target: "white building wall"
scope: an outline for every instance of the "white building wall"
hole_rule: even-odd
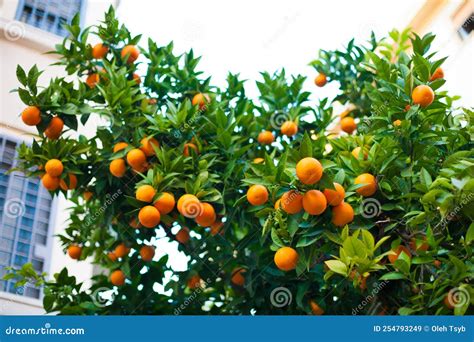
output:
[[[16,65],[21,65],[26,71],[36,64],[40,70],[46,70],[40,77],[39,83],[45,85],[51,78],[67,75],[60,67],[50,65],[56,61],[56,56],[43,53],[54,50],[54,45],[61,42],[62,38],[39,29],[14,21],[17,8],[18,0],[0,0],[0,132],[19,137],[30,141],[37,132],[35,127],[30,127],[23,124],[19,115],[25,106],[21,101],[16,93],[9,92],[19,86],[16,76]],[[93,267],[90,262],[84,261],[78,262],[69,258],[62,250],[59,239],[55,236],[65,229],[68,216],[67,208],[71,206],[71,202],[69,202],[61,195],[55,202],[55,208],[52,208],[52,227],[49,237],[48,247],[52,249],[50,260],[45,261],[45,271],[50,277],[64,267],[68,268],[70,274],[76,276],[78,282],[84,282],[87,288],[90,284],[90,279],[93,274]],[[39,314],[44,313],[41,301],[9,293],[0,292],[0,314]],[[85,27],[94,24],[103,19],[103,15],[110,5],[117,1],[101,0],[94,1],[87,1],[85,11]],[[82,127],[80,133],[90,132],[86,136],[91,136],[96,124],[93,120],[89,120],[87,128]]]

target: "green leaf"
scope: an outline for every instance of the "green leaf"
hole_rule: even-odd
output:
[[[340,274],[344,276],[347,276],[347,270],[348,272],[347,265],[342,262],[338,260],[326,260],[325,263],[331,271]]]

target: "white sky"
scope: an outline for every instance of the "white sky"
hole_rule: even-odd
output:
[[[367,40],[372,29],[380,36],[393,28],[404,28],[423,4],[425,0],[404,0],[392,1],[370,0],[307,1],[299,0],[286,1],[280,0],[271,1],[243,0],[237,1],[183,0],[179,1],[121,0],[118,12],[120,20],[124,22],[133,34],[144,33],[144,45],[148,36],[163,46],[173,39],[177,52],[183,52],[192,47],[197,55],[201,55],[200,69],[207,75],[212,75],[212,84],[222,86],[228,71],[241,73],[242,77],[252,81],[246,86],[253,96],[255,88],[253,80],[258,80],[260,71],[272,72],[284,66],[289,73],[300,73],[309,77],[310,83],[315,75],[314,69],[308,66],[309,62],[317,57],[318,50],[339,48],[353,37],[362,41]],[[318,97],[333,95],[336,88],[329,86],[319,90]]]

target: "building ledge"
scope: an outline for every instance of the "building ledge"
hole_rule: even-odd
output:
[[[0,291],[0,300],[5,300],[14,303],[26,305],[38,308],[39,309],[43,309],[42,301],[39,299],[31,298],[20,295],[10,293],[6,292]]]
[[[63,38],[46,31],[37,28],[19,21],[6,19],[0,17],[0,26],[1,38],[13,42],[20,44],[26,47],[34,49],[41,53],[43,53],[55,50],[55,45],[61,43]]]

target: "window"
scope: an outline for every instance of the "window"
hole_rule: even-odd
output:
[[[16,19],[41,29],[63,37],[67,36],[68,32],[64,29],[63,25],[70,22],[75,14],[83,12],[84,2],[86,1],[76,0],[20,0],[17,11]]]
[[[460,35],[461,39],[466,39],[474,29],[474,13],[472,13],[464,22],[460,28],[458,30],[458,34]]]
[[[35,245],[46,245],[49,233],[49,220],[52,208],[52,200],[50,195],[37,180],[26,179],[23,173],[15,171],[7,176],[6,171],[16,164],[16,148],[20,142],[15,139],[4,135],[0,139],[0,259],[0,271],[5,273],[5,267],[21,267],[26,263],[31,262],[35,270],[40,273],[44,271],[44,265],[48,263],[41,258],[34,256],[32,252]],[[17,295],[37,298],[41,298],[41,288],[28,287],[21,291],[17,291],[12,287],[14,283],[12,279],[8,281],[0,281],[0,291],[9,291]],[[3,215],[5,205],[14,199],[22,204],[22,208],[17,215]],[[64,0],[63,3],[70,3],[72,0]],[[21,3],[35,3],[39,1],[25,2]],[[8,163],[8,167],[2,167]]]

